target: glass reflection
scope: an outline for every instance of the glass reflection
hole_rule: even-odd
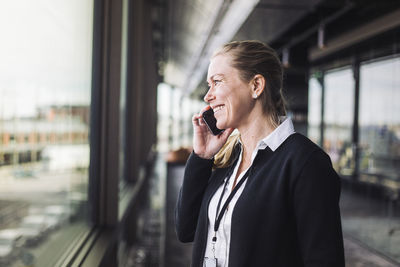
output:
[[[0,266],[54,266],[66,249],[82,230],[86,229],[89,152],[89,115],[91,82],[92,14],[93,6],[92,1],[68,0],[56,1],[22,1],[3,1],[0,10],[0,31],[2,38],[0,45],[0,171]]]
[[[354,168],[354,161],[352,143],[352,129],[354,113],[354,81],[352,73],[352,69],[345,69],[339,70],[332,72],[328,72],[325,76],[324,83],[325,87],[324,112],[324,136],[323,147],[328,154],[330,155],[333,165],[337,172],[343,175],[352,175]]]
[[[400,262],[400,213],[398,204],[400,188],[400,105],[398,101],[400,97],[400,58],[392,58],[375,62],[368,62],[361,65],[360,70],[360,106],[359,129],[359,144],[360,148],[359,159],[359,169],[360,173],[359,180],[363,183],[380,189],[383,193],[377,196],[369,193],[362,201],[354,201],[355,194],[347,200],[349,206],[359,203],[360,207],[356,213],[352,212],[343,217],[343,224],[344,230],[384,254]]]
[[[394,180],[399,180],[400,166],[400,105],[398,101],[400,98],[400,75],[400,58],[393,59],[367,64],[361,65],[360,94],[360,146],[361,150],[360,161],[360,171],[364,173],[383,175]]]

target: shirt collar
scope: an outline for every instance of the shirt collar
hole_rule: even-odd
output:
[[[261,140],[259,142],[256,148],[258,150],[264,149],[268,146],[272,151],[275,151],[289,136],[295,132],[294,127],[292,121],[289,117],[282,117],[284,120],[276,129],[267,136]]]

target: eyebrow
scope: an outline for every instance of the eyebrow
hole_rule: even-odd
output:
[[[224,75],[219,73],[212,75],[211,77],[207,79],[207,84],[208,82],[208,80],[212,80],[217,76],[222,76],[220,77],[224,78]]]

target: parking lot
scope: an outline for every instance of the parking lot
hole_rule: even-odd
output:
[[[0,167],[0,239],[2,230],[4,235],[10,236],[9,232],[13,232],[13,237],[0,243],[0,260],[1,266],[29,266],[35,262],[35,266],[55,266],[44,262],[59,259],[62,255],[56,256],[66,251],[65,244],[70,244],[84,226],[86,224],[80,222],[77,213],[81,211],[80,207],[86,203],[86,192],[85,181],[86,173],[76,171],[52,172],[41,170],[39,165],[31,165],[23,167],[18,165],[18,169],[11,167]],[[46,252],[53,257],[44,256]]]

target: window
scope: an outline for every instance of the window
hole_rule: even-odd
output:
[[[365,62],[360,65],[359,125],[359,142],[358,165],[359,172],[358,181],[349,188],[343,188],[341,198],[343,230],[346,234],[352,236],[383,254],[395,260],[400,261],[399,247],[398,245],[400,224],[398,207],[400,184],[400,105],[398,101],[400,97],[400,57],[376,61]],[[341,101],[346,99],[342,97]]]
[[[308,137],[316,144],[320,145],[321,141],[320,131],[321,123],[321,117],[322,87],[320,83],[316,77],[312,77],[309,81],[308,107]]]
[[[170,113],[172,121],[171,122],[172,130],[171,128],[172,140],[172,147],[173,149],[177,149],[181,146],[182,136],[181,130],[182,120],[183,115],[181,110],[182,106],[181,102],[183,97],[182,92],[183,91],[178,88],[173,88],[171,92],[172,96],[170,104],[172,108]]]
[[[386,178],[399,181],[400,165],[400,104],[398,101],[400,98],[400,57],[388,60],[371,63],[362,64],[360,70],[360,116],[359,123],[360,127],[359,134],[361,152],[360,155],[360,172],[367,174],[376,174],[384,176]]]
[[[157,101],[158,121],[158,139],[157,146],[158,144],[157,150],[163,153],[167,152],[171,149],[170,144],[171,146],[172,126],[171,112],[172,108],[171,99],[172,89],[169,85],[161,83],[158,87],[157,92],[158,96],[156,97],[161,101]]]
[[[32,1],[22,0],[20,1],[2,1],[0,8],[0,33],[2,37],[0,45],[0,131],[5,145],[0,147],[0,231],[9,230],[18,236],[20,246],[11,248],[10,256],[6,255],[7,266],[57,266],[56,262],[61,259],[67,248],[82,232],[87,230],[87,203],[89,152],[89,141],[87,137],[89,129],[88,121],[91,95],[91,81],[93,0]],[[70,135],[74,133],[87,138],[76,140],[64,140],[61,136]]]
[[[190,147],[192,144],[193,135],[192,133],[193,129],[192,122],[192,116],[200,111],[200,109],[196,111],[194,108],[195,107],[197,108],[198,105],[196,105],[196,100],[184,96],[182,99],[182,117],[181,121],[182,131],[181,140],[182,138],[181,146],[186,147]]]
[[[354,164],[352,144],[352,128],[354,116],[354,82],[352,70],[348,68],[347,69],[337,70],[326,73],[324,81],[325,88],[324,109],[324,136],[323,147],[328,154],[330,155],[333,165],[337,172],[343,175],[352,175],[354,168]]]

